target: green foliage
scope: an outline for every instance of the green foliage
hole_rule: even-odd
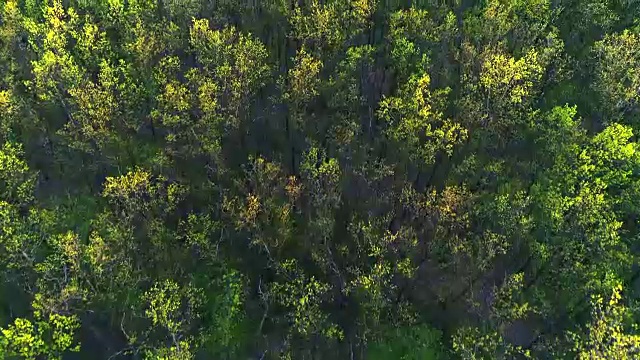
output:
[[[608,301],[600,295],[591,296],[591,321],[581,333],[568,332],[568,337],[574,342],[573,355],[578,359],[631,359],[637,357],[640,340],[640,335],[637,335],[637,324],[633,324],[631,333],[627,332],[630,322],[630,309],[621,303],[622,295],[622,285],[616,285],[613,289]]]
[[[413,161],[427,165],[432,164],[437,154],[442,152],[449,156],[453,154],[455,146],[465,140],[468,132],[458,123],[444,117],[442,106],[445,102],[450,89],[439,89],[431,92],[430,85],[430,78],[428,74],[412,76],[400,96],[387,98],[380,103],[379,116],[389,123],[387,133],[390,138],[397,142],[399,147],[406,152],[407,156]]]
[[[290,100],[299,107],[305,104],[318,94],[319,74],[322,68],[322,62],[316,59],[302,47],[298,52],[294,61],[294,67],[289,70],[288,79],[290,91],[285,94],[285,100]]]
[[[0,149],[0,195],[4,200],[13,202],[17,204],[21,204],[29,202],[32,198],[36,179],[23,158],[23,150],[21,145],[9,142],[5,142]]]
[[[509,343],[497,331],[487,331],[474,327],[460,327],[453,337],[453,344],[452,342],[453,351],[459,358],[467,360],[483,359],[487,359],[491,358],[496,359],[525,358],[531,358],[531,352]]]
[[[506,279],[504,283],[495,293],[494,315],[499,319],[503,321],[511,321],[526,318],[532,310],[529,304],[526,300],[522,300],[524,287],[524,273],[518,273],[510,276]]]
[[[638,4],[632,1],[491,0],[475,2],[339,0],[309,1],[0,0],[0,293],[0,358],[61,358],[74,351],[81,358],[213,359],[257,358],[432,359],[591,358],[621,359],[637,357],[637,277],[640,201],[640,156],[637,140],[640,91]]]
[[[547,31],[548,22],[554,11],[550,1],[544,0],[525,1],[515,0],[502,1],[498,0],[489,0],[469,15],[465,24],[472,38],[477,42],[481,44],[493,45],[508,40],[515,47],[525,47],[531,44],[541,32]]]
[[[526,96],[530,96],[531,90],[535,82],[539,80],[542,74],[542,68],[536,64],[538,55],[535,51],[530,51],[523,57],[517,60],[505,57],[503,54],[496,54],[489,57],[483,64],[483,70],[480,77],[480,83],[488,94],[497,104],[501,104],[506,101],[514,104],[520,104]]]
[[[304,6],[297,6],[289,13],[289,20],[292,30],[292,35],[304,44],[323,48],[334,49],[342,45],[348,37],[355,35],[366,26],[376,7],[376,1],[370,0],[361,0],[351,1],[339,0],[327,2],[313,0]]]
[[[399,328],[388,331],[382,339],[374,344],[369,345],[368,358],[376,360],[391,359],[400,359],[404,360],[419,359],[430,360],[443,359],[447,358],[447,353],[444,348],[441,339],[442,335],[441,332],[426,325]]]
[[[195,289],[180,289],[178,284],[170,280],[166,280],[160,284],[157,284],[144,294],[144,299],[148,304],[148,308],[145,312],[146,316],[151,320],[153,325],[165,327],[171,334],[175,334],[181,331],[183,326],[187,325],[181,313],[184,306],[186,306],[186,311],[193,316],[198,316],[198,312],[197,307],[199,306],[198,291]]]
[[[608,117],[607,121],[619,121],[623,119],[632,125],[637,126],[637,116],[631,115],[636,111],[640,97],[640,52],[636,49],[640,48],[640,36],[635,32],[626,30],[617,34],[609,34],[594,44],[593,53],[596,60],[596,67],[595,80],[592,86],[599,95],[603,115]]]
[[[35,312],[35,321],[22,318],[15,319],[14,323],[2,330],[2,338],[0,338],[0,353],[9,357],[18,356],[25,359],[35,359],[39,357],[44,356],[49,359],[62,359],[65,352],[75,352],[79,351],[79,347],[74,338],[75,333],[80,325],[78,319],[74,316],[68,316],[52,314],[46,317],[42,317],[39,312]]]
[[[304,337],[308,337],[316,334],[320,334],[330,337],[343,337],[342,332],[329,322],[328,318],[321,310],[321,303],[326,296],[329,289],[329,286],[318,281],[313,277],[307,279],[297,268],[295,261],[285,261],[283,264],[283,270],[287,281],[283,283],[275,282],[270,291],[279,305],[284,306],[287,310],[287,316],[292,325],[292,329]]]
[[[204,67],[207,76],[212,76],[224,91],[221,103],[226,106],[230,116],[237,118],[241,111],[241,107],[246,105],[251,95],[258,91],[264,84],[270,72],[270,66],[266,63],[267,52],[264,46],[260,41],[249,34],[243,34],[232,27],[227,27],[221,30],[211,30],[208,19],[194,20],[190,32],[190,45],[196,55],[198,62]]]
[[[129,218],[139,214],[144,214],[152,211],[161,214],[164,212],[168,212],[175,208],[183,195],[184,188],[176,183],[168,183],[161,177],[154,177],[148,172],[139,168],[137,168],[119,177],[108,177],[105,182],[104,189],[102,194],[116,210],[121,212],[122,215]]]

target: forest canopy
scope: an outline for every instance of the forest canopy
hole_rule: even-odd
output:
[[[481,0],[0,0],[0,359],[138,359],[153,360],[238,359],[638,359],[640,354],[640,2],[632,0]]]

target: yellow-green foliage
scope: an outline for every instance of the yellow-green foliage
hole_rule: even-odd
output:
[[[312,0],[303,6],[297,6],[289,13],[289,20],[292,30],[291,35],[299,40],[304,44],[320,48],[326,47],[333,50],[342,45],[348,37],[356,34],[366,26],[376,7],[376,0],[359,0],[351,1],[341,0],[326,2]]]
[[[404,149],[412,160],[428,165],[434,161],[436,155],[441,152],[449,156],[453,154],[455,147],[467,138],[467,130],[458,123],[444,116],[442,106],[450,89],[430,89],[430,76],[425,73],[413,76],[403,89],[400,96],[386,98],[380,104],[379,114],[388,124],[386,132],[389,137],[398,143],[400,147]]]
[[[574,342],[573,348],[577,359],[584,360],[588,359],[595,360],[602,360],[607,359],[618,360],[635,359],[639,355],[640,337],[637,332],[637,324],[629,328],[630,309],[622,303],[622,285],[616,285],[612,290],[610,297],[605,298],[599,294],[591,297],[591,320],[582,333],[569,332],[569,336]]]
[[[454,354],[465,360],[496,359],[505,359],[518,358],[531,359],[531,354],[530,350],[526,350],[508,343],[498,332],[492,331],[485,331],[476,327],[460,327],[453,336],[453,343],[452,345]]]
[[[288,80],[290,91],[286,93],[286,99],[290,99],[296,106],[302,106],[318,94],[318,86],[320,82],[319,75],[322,68],[322,62],[314,57],[305,48],[301,48],[296,55],[293,68],[289,70]]]
[[[629,111],[637,107],[640,100],[640,49],[640,35],[632,31],[626,30],[619,33],[608,34],[601,40],[595,43],[592,50],[596,61],[595,82],[591,85],[602,97],[601,106],[606,116],[612,116],[615,120]]]
[[[297,264],[293,261],[283,263],[284,272],[286,281],[274,283],[270,291],[278,303],[286,308],[288,312],[288,317],[292,325],[296,332],[305,337],[311,336],[315,334],[323,333],[329,336],[341,336],[341,332],[334,325],[330,323],[325,314],[321,310],[322,300],[326,297],[329,286],[317,280],[313,277],[307,278],[297,270]]]
[[[637,330],[637,277],[640,201],[640,153],[637,142],[640,93],[638,1],[487,0],[483,1],[321,0],[0,0],[0,358],[59,359],[77,349],[76,331],[88,340],[79,358],[214,359],[447,359],[513,359],[517,358],[620,359],[640,357]]]
[[[208,19],[194,19],[190,32],[190,44],[197,57],[198,61],[203,65],[208,73],[214,76],[220,86],[229,89],[230,95],[228,107],[231,115],[237,116],[241,106],[263,85],[271,69],[266,62],[267,52],[263,44],[250,34],[244,34],[232,27],[227,27],[221,30],[211,30]]]
[[[0,195],[3,200],[19,203],[27,202],[32,199],[35,182],[35,178],[23,158],[23,151],[21,145],[9,142],[5,142],[0,149]]]
[[[145,310],[145,315],[152,321],[153,325],[161,326],[167,329],[169,333],[175,335],[185,330],[190,321],[199,317],[198,308],[201,304],[201,290],[192,287],[182,288],[174,281],[170,280],[166,280],[156,284],[144,294],[144,298],[149,307]]]
[[[507,277],[501,287],[497,290],[495,295],[494,314],[499,320],[507,322],[525,318],[532,313],[532,309],[528,302],[522,301],[524,288],[524,273],[517,273]]]
[[[35,360],[36,358],[45,357],[53,360],[62,359],[62,354],[67,351],[79,351],[79,347],[74,338],[75,332],[80,326],[79,322],[76,316],[68,316],[53,314],[43,317],[36,311],[34,321],[22,318],[15,319],[14,323],[3,329],[0,339],[0,353],[9,357],[18,356],[24,359]]]
[[[502,53],[492,54],[488,56],[483,65],[483,70],[480,77],[480,82],[484,88],[491,100],[500,105],[506,102],[514,104],[520,104],[527,98],[531,96],[534,86],[541,78],[543,69],[538,62],[538,53],[532,49],[524,56],[517,60]]]

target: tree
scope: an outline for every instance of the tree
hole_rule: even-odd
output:
[[[625,30],[621,33],[607,35],[601,40],[594,44],[593,51],[596,61],[596,78],[592,85],[600,97],[601,110],[607,121],[623,121],[636,128],[638,102],[640,98],[640,70],[640,54],[637,50],[640,40],[640,36],[634,31]]]
[[[568,338],[574,341],[573,356],[579,359],[630,359],[636,356],[639,350],[640,338],[636,333],[637,329],[634,323],[632,332],[628,332],[630,310],[622,303],[622,286],[618,285],[613,288],[608,301],[600,295],[594,295],[591,299],[591,320],[583,331],[578,333],[568,332]]]
[[[74,333],[79,326],[77,318],[72,316],[63,316],[54,314],[44,318],[36,312],[34,322],[27,319],[19,318],[15,319],[14,323],[5,329],[2,329],[2,336],[0,339],[0,355],[8,357],[20,356],[25,359],[35,359],[38,357],[45,356],[50,359],[63,359],[62,355],[68,351],[75,352],[79,351],[79,346],[74,339]]]
[[[370,347],[369,354],[372,359],[384,359],[393,358],[409,360],[410,359],[441,359],[446,358],[446,352],[443,348],[441,342],[441,333],[437,330],[428,327],[424,325],[391,330],[384,340]]]
[[[637,303],[640,178],[638,143],[638,4],[632,1],[558,0],[416,1],[326,0],[202,1],[108,0],[0,0],[0,329],[0,358],[62,358],[77,350],[79,358],[217,359],[414,358],[637,358]]]

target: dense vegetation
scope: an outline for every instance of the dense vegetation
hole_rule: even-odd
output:
[[[630,359],[640,357],[640,144],[640,2],[631,0],[397,0],[0,0],[0,359]]]

